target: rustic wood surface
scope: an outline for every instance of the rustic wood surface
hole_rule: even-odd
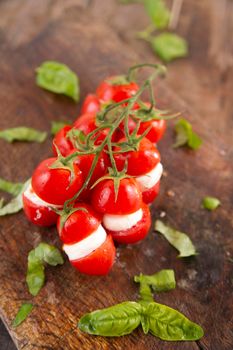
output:
[[[134,246],[118,247],[118,258],[110,275],[104,278],[92,278],[78,274],[67,261],[63,267],[46,269],[47,284],[34,300],[37,306],[25,323],[15,330],[9,326],[22,301],[31,300],[24,282],[28,251],[40,241],[44,240],[59,245],[55,231],[38,228],[28,223],[22,213],[0,219],[0,313],[18,349],[51,349],[55,350],[88,349],[172,349],[190,350],[194,349],[229,350],[233,348],[233,300],[232,296],[233,278],[231,257],[233,257],[232,214],[233,199],[232,170],[233,153],[232,148],[233,131],[232,104],[232,29],[233,3],[229,0],[189,1],[184,3],[178,29],[188,39],[190,46],[190,58],[169,64],[169,75],[165,82],[158,85],[158,96],[161,104],[175,110],[182,110],[203,138],[203,147],[197,152],[181,149],[175,151],[171,147],[173,140],[172,122],[160,147],[166,174],[162,182],[161,194],[152,208],[153,218],[159,218],[162,211],[166,213],[165,221],[190,234],[200,254],[194,258],[180,260],[176,258],[177,253],[162,237],[152,232],[145,241]],[[74,118],[78,115],[78,107],[65,97],[55,96],[36,87],[34,81],[34,70],[43,60],[54,59],[65,62],[80,75],[82,98],[90,91],[94,90],[100,79],[109,74],[125,71],[133,63],[147,60],[154,62],[154,57],[146,44],[135,39],[135,32],[144,28],[147,21],[139,5],[121,6],[115,1],[85,1],[69,0],[65,2],[45,0],[40,2],[11,0],[1,2],[0,35],[1,58],[0,77],[0,128],[23,125],[49,130],[51,119]],[[177,278],[177,290],[158,295],[157,300],[180,310],[193,320],[202,325],[206,336],[198,342],[186,343],[167,343],[150,336],[144,336],[140,330],[124,338],[109,339],[89,336],[81,333],[76,326],[79,317],[89,311],[129,299],[136,300],[138,287],[132,282],[132,276],[140,272],[152,273],[162,268],[174,268]],[[10,145],[1,140],[0,175],[13,181],[22,181],[29,177],[37,163],[50,154],[51,138],[43,144],[18,144]],[[221,199],[223,205],[214,212],[210,213],[200,208],[201,198],[206,195],[214,195]],[[0,350],[12,347],[5,335],[0,342]],[[169,191],[173,191],[175,196],[168,196]]]

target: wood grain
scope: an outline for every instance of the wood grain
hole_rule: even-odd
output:
[[[40,229],[28,223],[22,213],[0,219],[0,314],[6,323],[18,349],[51,349],[55,350],[90,349],[169,349],[192,350],[198,349],[229,350],[233,348],[233,335],[232,264],[228,259],[233,255],[232,218],[231,214],[233,205],[231,133],[230,123],[230,74],[220,75],[215,65],[211,65],[210,72],[218,73],[211,79],[205,75],[207,63],[191,72],[185,60],[176,65],[176,76],[171,64],[172,77],[165,83],[159,83],[157,88],[160,105],[184,112],[205,141],[199,152],[193,152],[185,149],[173,150],[171,146],[173,139],[172,122],[169,127],[165,139],[161,142],[160,149],[167,176],[163,177],[161,194],[152,208],[153,218],[159,218],[162,211],[166,213],[165,221],[190,234],[200,254],[196,257],[182,260],[176,258],[177,253],[157,234],[152,232],[145,241],[137,245],[118,248],[118,258],[110,276],[92,278],[78,274],[67,261],[63,267],[46,269],[47,284],[35,299],[36,307],[25,323],[15,330],[9,326],[22,301],[31,300],[24,282],[28,251],[42,240],[59,245],[55,230]],[[55,96],[36,87],[34,81],[34,70],[42,61],[50,58],[62,61],[79,73],[81,83],[82,99],[88,91],[93,91],[100,80],[108,74],[125,72],[128,66],[150,56],[149,52],[137,54],[127,46],[109,26],[114,27],[114,22],[107,24],[97,19],[96,1],[91,3],[87,16],[84,2],[69,1],[63,13],[58,1],[45,1],[33,6],[21,7],[17,1],[2,2],[8,12],[11,5],[11,17],[0,18],[1,37],[0,98],[1,128],[23,124],[49,131],[51,119],[74,118],[79,114],[77,106],[64,97]],[[78,319],[86,312],[122,301],[136,299],[138,290],[131,277],[139,272],[152,273],[162,268],[175,268],[178,286],[174,291],[158,295],[157,300],[178,309],[204,328],[205,336],[201,341],[189,343],[165,343],[151,336],[144,336],[140,329],[127,337],[111,339],[91,337],[80,332],[76,326]],[[18,144],[10,145],[1,140],[0,176],[17,181],[28,178],[39,161],[51,154],[51,139],[42,144]],[[216,196],[222,200],[222,206],[214,212],[208,213],[200,207],[201,198],[207,194]],[[207,96],[206,104],[190,109],[168,86],[179,89],[192,106],[200,94]],[[223,105],[225,118],[219,119],[216,114],[212,115],[211,102],[217,103],[212,94],[215,86],[217,99],[224,95]],[[194,79],[195,71],[203,77],[203,86]],[[108,4],[105,22],[110,18],[112,10]],[[183,65],[187,75],[187,79],[180,79]],[[193,85],[193,94],[188,91],[188,79]],[[174,197],[167,196],[170,189],[175,193]],[[17,12],[17,26],[12,22]],[[32,25],[34,20],[37,24],[37,32]],[[25,19],[29,13],[37,15]],[[223,90],[218,86],[221,79]],[[23,31],[15,29],[23,26]],[[215,85],[208,85],[215,80]]]

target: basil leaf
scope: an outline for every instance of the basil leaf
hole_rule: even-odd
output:
[[[23,207],[22,196],[23,192],[25,191],[29,184],[31,180],[32,179],[28,179],[23,185],[21,189],[21,190],[16,197],[15,197],[9,202],[1,208],[0,209],[0,216],[2,216],[19,212]]]
[[[52,121],[51,124],[51,135],[55,136],[53,135],[55,135],[64,127],[71,124],[71,122],[69,121]]]
[[[32,310],[33,309],[33,305],[30,303],[25,303],[23,304],[22,304],[15,318],[12,323],[12,327],[14,327],[14,328],[20,325],[27,317]]]
[[[214,197],[213,197],[208,196],[203,198],[202,203],[203,208],[207,209],[211,211],[215,210],[217,207],[221,205],[221,203],[219,199]]]
[[[153,301],[153,296],[150,285],[146,282],[148,281],[140,280],[137,278],[142,276],[141,275],[139,276],[134,276],[134,281],[136,282],[140,282],[140,286],[139,290],[140,300],[147,301]]]
[[[23,187],[23,183],[13,183],[6,180],[2,178],[0,178],[0,190],[11,194],[15,196],[17,196],[22,189]]]
[[[182,314],[176,310],[164,305],[153,302],[144,306],[143,309],[144,318],[147,318],[149,325],[149,330],[153,335],[158,337],[163,340],[172,341],[199,340],[204,334],[203,329],[197,324],[191,321]]]
[[[190,256],[195,255],[197,254],[194,246],[187,234],[176,230],[166,225],[161,221],[160,220],[156,220],[155,225],[155,230],[162,234],[168,241],[168,242],[178,250],[180,254],[179,253],[178,257],[186,257]]]
[[[192,126],[188,121],[184,119],[181,119],[175,124],[176,140],[173,146],[175,148],[185,145],[186,145],[192,149],[196,150],[197,149],[201,146],[202,142],[200,138],[197,134],[193,132],[192,127]]]
[[[139,303],[127,301],[105,309],[95,311],[87,314],[83,316],[80,320],[78,324],[79,329],[84,332],[91,334],[105,336],[120,336],[130,334],[133,330],[139,326],[141,318],[141,311],[142,307]]]
[[[24,127],[14,127],[16,128],[11,128],[3,130],[0,130],[0,138],[4,139],[9,142],[20,141],[33,142],[33,141],[41,143],[45,140],[47,136],[47,132],[42,132],[32,128]]]
[[[80,94],[79,84],[79,80],[77,76],[69,67],[64,64],[54,61],[44,61],[41,66],[36,69],[37,76],[36,77],[36,81],[37,85],[49,91],[60,94],[63,94],[70,97],[77,102],[79,100]]]
[[[170,17],[170,13],[164,1],[162,0],[144,0],[144,6],[147,13],[156,28],[161,29],[163,29],[167,27],[169,22]]]
[[[153,37],[151,40],[151,44],[152,48],[157,55],[165,62],[169,62],[175,59],[185,57],[188,55],[188,46],[186,40],[178,36],[178,35],[166,32]]]
[[[63,264],[64,262],[63,258],[59,250],[55,247],[46,243],[42,242],[34,249],[29,252],[28,259],[28,267],[27,271],[26,280],[30,293],[34,296],[36,296],[45,283],[44,264],[47,263],[50,265],[55,266],[59,264]]]
[[[135,282],[139,282],[142,289],[143,284],[144,285],[151,286],[154,291],[157,292],[161,292],[170,290],[175,288],[176,287],[176,283],[175,279],[174,270],[168,269],[164,269],[152,275],[145,275],[141,274],[138,276],[134,276],[134,280]],[[146,300],[145,298],[142,299]]]

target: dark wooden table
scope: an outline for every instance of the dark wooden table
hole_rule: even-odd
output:
[[[120,247],[120,256],[110,276],[105,279],[92,279],[78,275],[67,263],[59,270],[48,269],[47,276],[48,283],[35,301],[40,306],[22,326],[15,331],[9,329],[18,349],[102,349],[183,349],[233,350],[233,310],[232,289],[233,285],[232,264],[229,258],[233,257],[232,210],[233,202],[232,167],[233,153],[232,149],[233,129],[232,103],[233,93],[232,83],[233,71],[232,53],[233,5],[232,0],[190,0],[184,3],[177,31],[187,38],[190,46],[190,57],[170,64],[168,78],[158,86],[159,100],[167,107],[184,111],[204,140],[204,144],[200,151],[194,152],[183,149],[172,151],[172,122],[160,147],[167,175],[163,180],[161,195],[153,207],[153,215],[156,219],[162,211],[166,212],[166,221],[190,234],[200,253],[196,259],[176,260],[176,252],[160,237],[152,233],[143,243],[132,248]],[[44,0],[40,2],[25,0],[1,1],[0,35],[1,55],[0,79],[0,127],[26,125],[49,130],[50,120],[76,117],[79,109],[67,99],[53,96],[38,89],[34,83],[34,69],[42,60],[55,59],[66,62],[80,75],[82,96],[94,89],[100,79],[111,73],[120,73],[133,63],[141,61],[156,61],[147,44],[135,39],[135,32],[144,28],[148,22],[140,5],[123,6],[112,0],[93,1],[69,0],[65,2]],[[201,341],[192,343],[164,343],[150,336],[144,337],[141,332],[119,339],[108,340],[82,335],[75,327],[78,318],[86,311],[136,297],[136,289],[131,277],[139,272],[151,273],[165,267],[175,268],[178,283],[177,290],[158,296],[159,301],[178,308],[205,328],[205,336]],[[9,327],[21,301],[29,299],[26,289],[24,277],[28,252],[35,243],[42,239],[58,244],[54,231],[42,230],[27,223],[22,213],[0,220],[0,253],[5,258],[0,260],[0,315]],[[0,176],[17,181],[28,178],[36,164],[50,153],[50,139],[45,144],[28,146],[23,144],[8,145],[1,140]],[[216,212],[210,213],[200,209],[201,198],[208,194],[221,198],[222,206]],[[1,323],[0,330],[0,350],[15,349]],[[175,193],[174,198],[167,195],[169,189]]]

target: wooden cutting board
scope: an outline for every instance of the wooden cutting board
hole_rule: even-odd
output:
[[[166,174],[163,178],[159,197],[152,207],[153,221],[165,212],[164,221],[189,234],[197,248],[199,255],[193,258],[177,259],[177,252],[160,236],[151,229],[150,235],[140,244],[118,247],[117,260],[111,273],[106,277],[90,277],[82,275],[73,269],[67,261],[61,268],[46,268],[46,285],[33,301],[36,306],[26,321],[15,330],[11,329],[10,324],[22,302],[31,299],[25,283],[25,275],[28,252],[42,240],[61,246],[54,229],[44,229],[34,226],[28,222],[22,213],[0,219],[0,314],[8,328],[17,347],[24,350],[39,349],[63,350],[80,349],[167,349],[191,350],[198,349],[229,350],[233,348],[233,310],[232,289],[233,285],[232,264],[228,258],[233,255],[232,222],[232,152],[222,152],[223,147],[227,148],[223,141],[214,137],[218,128],[215,124],[211,129],[207,130],[203,128],[202,116],[190,115],[185,105],[160,82],[157,87],[159,101],[165,107],[184,112],[205,141],[202,147],[197,153],[186,149],[173,150],[171,146],[173,141],[172,123],[169,125],[166,136],[159,146]],[[107,75],[124,73],[130,65],[140,61],[140,57],[120,41],[108,27],[84,16],[77,21],[67,16],[64,20],[51,23],[29,41],[24,42],[16,47],[6,39],[7,33],[1,36],[0,99],[0,128],[25,125],[49,131],[51,120],[57,120],[66,118],[74,120],[78,114],[78,107],[67,98],[53,95],[38,88],[35,84],[34,70],[43,60],[52,59],[66,63],[80,75],[82,98],[89,92],[94,91],[99,81]],[[205,331],[205,337],[197,342],[173,343],[163,342],[150,335],[145,336],[140,329],[125,337],[109,339],[91,336],[81,333],[76,326],[79,319],[84,313],[127,300],[136,300],[138,288],[133,281],[133,276],[142,272],[149,275],[163,268],[174,268],[178,287],[173,291],[157,295],[156,300],[178,309],[194,321],[202,325]],[[51,138],[43,144],[8,144],[0,139],[0,176],[15,181],[23,181],[29,177],[38,162],[51,154]],[[221,199],[222,206],[214,212],[210,213],[200,207],[201,200],[206,195],[212,195]]]

